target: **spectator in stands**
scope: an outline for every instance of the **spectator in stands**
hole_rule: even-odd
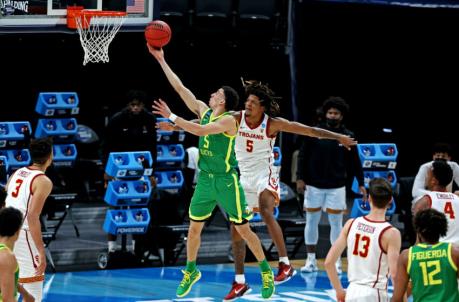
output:
[[[430,191],[427,189],[428,183],[428,171],[432,169],[432,165],[434,161],[438,160],[442,160],[446,161],[450,165],[453,172],[453,180],[448,184],[447,188],[447,192],[452,192],[453,186],[453,181],[459,186],[459,165],[455,162],[451,161],[452,157],[451,158],[452,149],[450,145],[446,143],[436,143],[433,147],[432,160],[422,165],[421,166],[415,178],[412,190],[412,194],[414,201],[428,193]]]
[[[145,109],[145,103],[147,96],[144,91],[134,90],[130,90],[127,94],[127,98],[128,102],[126,107],[120,111],[116,113],[110,118],[106,128],[106,132],[102,146],[104,162],[106,162],[110,152],[148,151],[150,151],[154,159],[153,162],[156,162],[156,128],[155,130],[156,119],[154,115]],[[111,253],[116,250],[116,236],[108,234],[108,249]],[[153,177],[150,178],[153,187],[156,185]],[[105,181],[109,181],[109,176],[105,174]]]
[[[330,225],[330,240],[332,244],[337,240],[342,228],[343,212],[346,208],[346,193],[345,184],[355,175],[359,185],[360,192],[366,201],[367,193],[364,185],[363,172],[356,148],[346,149],[335,140],[323,140],[311,137],[304,137],[302,146],[298,155],[297,188],[298,193],[304,194],[304,206],[306,213],[305,241],[307,250],[307,260],[301,271],[306,273],[313,272],[318,270],[315,251],[318,240],[318,228],[322,210],[327,212]],[[335,132],[354,137],[353,133],[344,126],[343,120],[349,110],[348,104],[340,97],[331,97],[324,101],[322,108],[324,119],[319,119],[318,127]],[[338,273],[342,273],[340,258],[336,263]]]

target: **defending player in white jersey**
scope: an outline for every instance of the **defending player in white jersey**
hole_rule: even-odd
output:
[[[453,171],[450,165],[444,160],[434,160],[431,169],[428,170],[426,179],[427,187],[430,191],[416,202],[413,207],[414,214],[421,210],[428,208],[433,208],[445,214],[448,222],[448,230],[446,236],[440,238],[439,242],[446,242],[455,244],[459,244],[459,196],[449,192],[447,187],[451,182],[453,178]]]
[[[39,218],[44,204],[52,189],[52,182],[44,173],[51,164],[53,156],[52,152],[52,141],[48,138],[33,140],[30,144],[30,153],[32,161],[32,166],[21,168],[14,172],[8,181],[6,187],[7,193],[6,206],[17,208],[21,211],[24,217],[24,222],[18,239],[14,248],[14,253],[17,259],[20,270],[19,282],[35,299],[38,302],[42,301],[42,292],[44,278],[44,274],[46,267],[46,258],[44,244],[42,240],[41,225]]]
[[[384,178],[375,178],[370,181],[369,191],[370,213],[366,216],[348,220],[342,230],[339,237],[329,251],[325,261],[325,267],[331,283],[336,292],[337,302],[358,302],[389,301],[387,286],[389,274],[394,281],[397,268],[397,262],[401,245],[401,237],[400,232],[385,220],[385,214],[392,198],[392,191],[390,183]],[[347,246],[348,272],[349,285],[346,291],[342,287],[335,265],[336,261],[341,255]]]
[[[358,144],[354,139],[344,135],[280,118],[275,116],[279,113],[279,106],[273,91],[268,86],[258,82],[251,81],[245,83],[245,91],[246,95],[245,110],[233,113],[239,124],[238,132],[235,149],[238,164],[241,174],[240,178],[248,206],[259,211],[279,254],[279,269],[275,279],[275,284],[280,284],[289,280],[296,272],[290,264],[281,228],[273,215],[274,207],[278,206],[280,198],[279,175],[274,170],[273,161],[273,148],[277,134],[282,131],[307,136],[336,140],[347,148]],[[245,281],[244,271],[245,243],[241,236],[237,233],[231,225],[233,255],[235,263],[236,276],[231,289],[223,301],[232,301],[250,292],[251,288]],[[161,130],[178,130],[167,123],[162,122],[158,125]]]
[[[356,144],[355,140],[347,136],[322,129],[287,120],[276,116],[280,110],[274,93],[268,86],[256,81],[245,82],[245,91],[246,97],[245,110],[233,114],[239,122],[238,134],[236,138],[235,150],[241,175],[240,178],[248,206],[259,212],[277,249],[279,256],[279,269],[275,279],[275,284],[280,284],[289,280],[296,272],[290,264],[281,228],[273,215],[274,207],[279,205],[280,198],[279,175],[274,166],[273,149],[277,134],[282,131],[302,135],[327,139],[333,139],[339,141],[344,147],[349,148]],[[229,302],[251,291],[245,280],[244,272],[245,246],[245,241],[232,229],[233,253],[235,261],[236,276],[230,291],[224,300]]]

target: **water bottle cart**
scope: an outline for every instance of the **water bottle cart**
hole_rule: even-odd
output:
[[[366,189],[368,190],[371,179],[379,177],[387,179],[391,185],[394,191],[395,191],[397,183],[397,177],[395,171],[397,164],[398,151],[396,145],[392,143],[384,143],[380,144],[358,144],[357,147],[360,160],[362,165],[364,176],[364,184]],[[354,199],[354,201],[350,216],[353,218],[369,214],[369,204],[364,202],[360,198]],[[394,213],[396,208],[395,199],[393,199],[389,208],[387,209],[386,216],[391,218]],[[352,186],[352,190],[357,193],[359,192],[357,179],[354,179]]]
[[[114,152],[110,153],[105,170],[106,173],[115,179],[108,183],[104,199],[106,203],[113,207],[107,211],[103,227],[105,232],[114,235],[121,235],[121,250],[114,253],[103,253],[99,255],[98,260],[99,267],[103,269],[120,259],[130,259],[135,261],[133,254],[127,251],[127,234],[143,234],[147,232],[150,221],[149,209],[145,207],[149,202],[152,190],[149,178],[152,174],[152,168],[153,160],[150,151],[140,151],[136,152]]]

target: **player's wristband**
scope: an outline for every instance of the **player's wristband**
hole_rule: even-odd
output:
[[[176,119],[177,119],[177,115],[176,115],[173,113],[172,112],[168,118],[168,119],[174,123],[175,123]]]

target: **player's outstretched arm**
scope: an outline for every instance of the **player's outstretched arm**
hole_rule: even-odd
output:
[[[148,49],[150,53],[154,56],[160,65],[168,80],[171,85],[180,96],[190,110],[194,113],[200,118],[201,116],[208,108],[207,104],[197,99],[193,93],[186,87],[184,85],[180,79],[173,71],[167,63],[164,57],[164,53],[162,49],[156,49],[147,44]]]
[[[197,124],[191,121],[188,121],[172,113],[166,103],[160,99],[159,101],[154,101],[153,108],[153,113],[158,114],[174,122],[177,126],[186,131],[195,135],[199,136],[203,136],[213,134],[226,133],[233,136],[236,132],[236,123],[235,119],[231,116],[226,116],[214,122],[204,125]]]
[[[282,131],[296,134],[324,139],[332,139],[337,140],[341,144],[348,149],[352,146],[356,145],[358,143],[354,139],[346,135],[315,127],[307,126],[307,125],[277,117],[278,118],[272,118],[271,125],[273,132],[277,132]]]
[[[324,265],[328,276],[332,285],[336,292],[337,302],[345,302],[345,291],[343,288],[337,272],[335,264],[345,249],[347,245],[347,235],[351,224],[354,219],[349,219],[346,223],[341,232],[337,240],[333,244],[328,253],[325,260]]]
[[[17,267],[17,262],[16,262],[13,254],[9,252],[2,252],[0,255],[0,294],[3,299],[1,300],[7,302],[17,302],[14,296],[15,288],[15,279],[14,275]]]

